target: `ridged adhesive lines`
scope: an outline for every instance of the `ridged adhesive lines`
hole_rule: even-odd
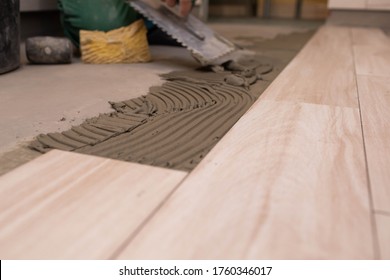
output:
[[[167,81],[161,86],[151,87],[147,95],[120,102],[109,102],[116,112],[102,115],[87,120],[82,124],[62,133],[50,133],[46,135],[39,135],[30,146],[35,149],[44,152],[54,148],[142,163],[185,170],[189,170],[195,167],[206,154],[254,102],[255,97],[249,90],[249,86],[260,78],[254,69],[250,69],[230,63],[223,71],[213,72],[209,70],[178,72],[174,72],[162,75]]]

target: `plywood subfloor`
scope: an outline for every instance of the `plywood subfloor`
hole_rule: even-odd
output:
[[[82,159],[80,154],[49,154],[50,161],[40,158],[0,179],[1,215],[0,246],[3,258],[44,257],[55,258],[61,255],[71,258],[204,259],[389,259],[389,183],[388,138],[390,134],[387,118],[389,110],[388,95],[390,80],[388,49],[381,42],[387,38],[380,30],[325,26],[321,29],[251,108],[193,171],[183,179],[186,174],[96,158]],[[57,175],[58,170],[64,170],[66,176]],[[95,248],[93,242],[103,242]],[[47,239],[40,240],[44,232]]]

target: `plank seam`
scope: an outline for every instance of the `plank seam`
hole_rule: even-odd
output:
[[[367,188],[369,199],[369,204],[370,210],[372,238],[374,254],[374,259],[381,259],[381,255],[379,243],[379,238],[377,226],[375,217],[375,213],[373,199],[372,189],[369,170],[365,138],[363,122],[361,106],[359,91],[358,80],[357,82],[358,77],[355,60],[356,60],[356,54],[354,49],[352,30],[350,27],[349,34],[351,45],[352,52],[353,56],[353,65],[355,77],[356,92],[358,103],[358,107],[360,122],[361,131],[363,148],[365,164],[366,175],[367,181]]]
[[[374,213],[378,215],[389,216],[390,218],[390,212],[379,210],[374,210]]]
[[[142,230],[164,205],[173,195],[180,187],[187,178],[188,177],[190,173],[189,173],[179,182],[178,182],[176,187],[172,189],[170,193],[168,193],[166,197],[163,199],[161,201],[140,224],[122,243],[117,249],[113,251],[113,253],[109,256],[108,260],[110,260],[117,259],[119,256],[127,247],[133,240]]]

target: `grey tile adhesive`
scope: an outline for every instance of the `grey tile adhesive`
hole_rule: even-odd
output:
[[[41,134],[31,143],[29,147],[44,153],[54,148],[64,150],[157,166],[189,171],[193,169],[248,109],[276,76],[305,44],[314,32],[306,32],[280,36],[270,40],[260,41],[256,38],[241,38],[253,43],[251,48],[256,54],[236,62],[227,63],[223,65],[187,71],[174,72],[161,75],[165,81],[162,86],[151,87],[147,95],[119,102],[109,102],[115,111],[89,119],[80,125],[60,133]]]

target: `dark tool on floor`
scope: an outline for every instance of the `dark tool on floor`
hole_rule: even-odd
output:
[[[0,74],[13,70],[19,67],[20,61],[20,42],[19,37],[20,21],[19,4],[19,0],[13,1],[0,1]]]
[[[30,63],[43,64],[64,64],[71,63],[73,51],[72,43],[66,38],[62,38],[50,37],[47,36],[43,37],[31,37],[26,40],[26,54],[28,59]]]
[[[230,60],[229,56],[234,52],[239,49],[236,45],[220,35],[217,34],[204,23],[191,14],[186,17],[182,17],[176,12],[174,8],[170,8],[160,0],[127,0],[128,3],[138,12],[147,18],[185,47],[190,50],[195,59],[199,61],[202,65],[219,64]]]

